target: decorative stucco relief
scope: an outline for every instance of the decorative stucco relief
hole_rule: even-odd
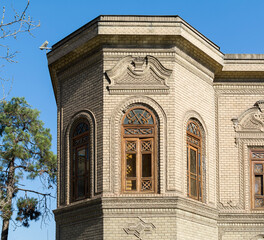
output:
[[[136,92],[147,94],[147,93],[156,94],[168,94],[169,90],[169,86],[167,84],[167,79],[171,76],[172,70],[167,69],[160,63],[158,59],[152,56],[147,55],[146,57],[136,57],[128,56],[119,61],[111,70],[106,71],[106,75],[111,84],[108,87],[110,94],[117,94],[138,93]]]
[[[259,132],[264,132],[264,100],[260,100],[255,103],[253,107],[247,110],[237,118],[232,119],[234,126],[235,132],[240,133],[251,133],[253,138],[254,138],[254,133]]]
[[[143,240],[144,235],[146,234],[150,234],[154,231],[156,227],[151,223],[147,223],[144,221],[139,217],[138,216],[139,221],[135,224],[131,224],[129,227],[123,229],[129,235],[133,235],[138,238],[138,239]]]

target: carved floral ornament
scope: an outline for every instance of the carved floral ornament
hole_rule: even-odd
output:
[[[264,100],[260,100],[255,103],[253,107],[245,111],[240,117],[232,119],[235,131],[235,132],[240,133],[248,133],[252,132],[264,133]]]
[[[172,71],[166,68],[160,63],[158,59],[152,56],[147,55],[146,57],[136,57],[128,56],[122,59],[110,70],[106,71],[106,75],[110,83],[108,87],[110,94],[125,94],[130,92],[135,93],[147,93],[168,94],[169,90],[169,86],[167,85],[167,81],[171,75]]]

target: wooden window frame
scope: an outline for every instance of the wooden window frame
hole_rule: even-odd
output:
[[[90,142],[90,127],[88,122],[86,121],[78,121],[78,124],[75,124],[74,128],[71,135],[70,142],[71,146],[70,161],[70,202],[74,202],[82,200],[90,197],[90,179],[91,163]],[[78,163],[77,159],[78,155],[78,151],[83,150],[81,149],[85,149],[85,168],[83,176],[84,192],[84,196],[80,197],[78,197],[78,180],[81,176],[78,176]],[[76,136],[72,136],[75,130],[80,123],[84,123],[88,125],[89,130]],[[87,135],[88,139],[89,140],[81,144],[76,144],[78,145],[74,146],[73,142],[79,139],[86,137]],[[75,177],[73,174],[73,169],[75,173]]]
[[[263,153],[264,155],[264,149],[251,149],[250,152],[250,160],[251,184],[250,193],[251,191],[251,206],[252,210],[264,210],[264,157],[262,158],[255,158],[253,157],[253,153]],[[255,190],[256,176],[262,176],[262,190],[261,188],[262,193],[260,194],[255,194]],[[262,199],[263,205],[262,207],[256,207],[255,204],[255,198]],[[262,173],[256,173],[254,169],[256,169],[253,167],[257,164],[262,165]]]
[[[137,106],[129,109],[122,119],[122,131],[121,129],[122,138],[121,149],[122,147],[121,156],[122,160],[121,167],[121,192],[127,194],[150,194],[157,193],[157,129],[156,120],[151,110],[145,107],[141,106]],[[133,152],[133,154],[136,154],[136,178],[135,176],[136,184],[136,190],[126,190],[126,182],[129,177],[126,177],[127,169],[126,160],[126,154],[129,153],[126,149],[126,144],[128,141],[132,141],[136,142],[136,151]],[[146,111],[151,114],[153,120],[153,124],[123,124],[127,114],[134,109],[142,109]],[[152,177],[142,177],[142,154],[151,154],[151,171]],[[151,129],[151,132],[148,134],[142,135],[144,134],[136,134],[130,135],[125,133],[125,129],[136,129],[134,130],[143,129]],[[152,141],[152,151],[142,151],[141,144],[144,141]],[[142,180],[151,180],[151,184],[152,188],[151,190],[142,190],[141,186]]]
[[[195,120],[191,120],[187,122],[187,126],[192,123],[195,124],[199,132],[199,136],[193,133],[192,133],[186,129],[186,134],[187,154],[187,196],[191,198],[202,202],[203,200],[203,176],[202,149],[202,139],[200,127]],[[196,171],[195,173],[191,173],[190,166],[191,168],[191,163],[190,158],[191,150],[195,151],[196,153]],[[191,179],[194,179],[196,182],[196,190],[197,194],[196,195],[192,195],[191,188]],[[195,142],[188,140],[191,139],[195,139],[198,143],[199,144],[193,143]]]

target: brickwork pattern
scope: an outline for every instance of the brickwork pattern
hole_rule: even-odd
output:
[[[90,219],[85,221],[77,222],[70,224],[65,225],[57,226],[57,231],[59,235],[58,237],[57,235],[57,239],[70,240],[77,239],[84,240],[102,240],[103,238],[103,220],[99,218],[100,219],[96,218],[97,219]]]
[[[156,227],[151,234],[144,234],[144,239],[219,240],[253,239],[260,233],[263,226],[261,215],[264,211],[252,211],[250,205],[250,175],[248,159],[249,147],[264,147],[264,140],[260,137],[238,139],[231,118],[237,118],[257,101],[263,99],[264,92],[263,79],[263,56],[236,55],[224,57],[219,48],[178,17],[172,17],[100,16],[95,22],[57,44],[48,56],[58,107],[58,161],[59,165],[58,182],[58,208],[55,212],[57,224],[57,240],[66,240],[105,239],[109,240],[128,239],[138,239],[135,235],[128,234],[124,229],[142,219]],[[158,194],[122,194],[121,189],[121,118],[130,107],[142,105],[150,108],[158,120]],[[91,198],[70,204],[70,152],[67,134],[74,118],[80,112],[88,112],[94,121],[95,137],[94,141],[95,157],[92,168]],[[172,73],[166,81],[166,92],[159,89],[152,89],[148,83],[141,89],[128,87],[136,83],[131,76],[124,81],[128,86],[126,90],[109,91],[112,82],[105,73],[112,69],[127,56],[144,58],[148,55],[153,57]],[[186,124],[191,117],[197,120],[204,130],[203,145],[205,162],[204,201],[200,202],[187,198],[187,189]],[[154,21],[151,26],[144,21],[148,19]],[[97,207],[91,214],[96,201]],[[119,26],[114,24],[121,19]],[[153,68],[151,74],[157,73]],[[162,22],[166,19],[173,22]],[[64,45],[66,40],[68,47]]]

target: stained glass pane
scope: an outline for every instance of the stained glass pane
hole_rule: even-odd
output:
[[[78,164],[78,175],[83,175],[85,172],[85,161],[86,163],[85,149],[82,149],[77,152]]]
[[[191,184],[191,195],[196,197],[197,195],[197,183],[195,179],[190,178]]]
[[[89,136],[87,135],[84,136],[73,140],[73,146],[81,145],[89,142]]]
[[[190,149],[190,172],[194,174],[197,174],[196,169],[196,151],[191,148]]]
[[[197,125],[192,122],[190,122],[187,126],[187,131],[189,131],[191,133],[196,135],[200,137],[200,131]]]
[[[130,141],[126,142],[126,151],[136,151],[136,142],[134,141]]]
[[[134,109],[128,112],[124,120],[124,124],[154,124],[154,123],[153,119],[151,115],[147,110],[139,108],[135,109]]]
[[[153,128],[126,128],[125,130],[125,134],[128,135],[146,135],[153,134]]]
[[[262,173],[263,171],[263,165],[261,164],[255,164],[254,167],[254,172],[257,173]]]
[[[252,158],[257,159],[264,159],[264,152],[253,152],[252,154]]]
[[[144,151],[151,151],[152,149],[152,142],[150,141],[142,141],[141,144],[141,150]]]
[[[151,154],[142,154],[142,177],[151,177],[152,175],[151,159]]]
[[[88,129],[89,129],[87,124],[82,122],[83,123],[80,123],[77,125],[73,134],[74,137],[88,131]]]
[[[126,191],[132,191],[136,190],[136,180],[127,180],[126,183]]]
[[[264,205],[264,203],[263,198],[256,198],[255,201],[255,207],[258,208],[262,208]]]
[[[147,191],[152,190],[152,184],[151,180],[142,180],[141,189],[142,190],[144,191],[149,190]]]
[[[136,154],[126,154],[126,161],[127,165],[126,170],[127,177],[136,177]]]
[[[263,181],[263,177],[262,175],[260,176],[255,176],[255,194],[258,195],[263,195],[263,184],[262,186]]]

